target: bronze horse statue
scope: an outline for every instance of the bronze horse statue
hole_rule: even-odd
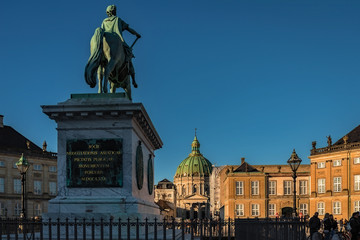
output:
[[[110,84],[110,93],[115,93],[116,89],[120,87],[123,88],[127,96],[130,100],[132,99],[131,94],[130,75],[129,71],[131,62],[126,61],[126,54],[123,43],[118,35],[114,33],[105,32],[102,28],[97,28],[90,42],[90,50],[91,54],[85,69],[85,79],[92,89],[96,86],[96,73],[97,71],[98,85],[98,93],[108,93],[108,81]],[[133,78],[133,84],[136,89],[137,85]]]

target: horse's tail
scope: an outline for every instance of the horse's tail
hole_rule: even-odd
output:
[[[103,42],[104,30],[101,28],[97,28],[91,40],[90,44],[91,54],[89,58],[88,62],[85,68],[85,79],[87,83],[87,85],[88,83],[92,89],[96,86],[96,72],[101,62],[101,61],[103,54]]]

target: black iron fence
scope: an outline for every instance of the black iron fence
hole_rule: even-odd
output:
[[[71,220],[67,219],[46,220],[24,219],[0,219],[0,240],[26,240],[91,240],[122,240],[141,239],[148,240],[153,239],[191,240],[195,239],[206,240],[290,240],[306,240],[306,223],[298,219],[283,220],[275,219],[258,219],[214,220],[210,219],[196,220],[174,220],[169,221],[165,220],[160,221],[155,218],[152,222],[147,219],[141,221],[138,219],[133,221],[129,219],[125,220],[119,219],[100,220],[90,219],[75,219]]]

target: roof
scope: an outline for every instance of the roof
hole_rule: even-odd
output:
[[[233,171],[235,172],[259,172],[258,170],[246,162],[243,162],[238,168]]]
[[[338,141],[333,144],[334,145],[340,145],[344,144],[344,139],[343,139],[346,135],[348,138],[347,143],[349,143],[360,142],[360,125],[358,126],[352,130],[343,137],[338,140]]]
[[[28,139],[11,127],[9,126],[5,126],[4,124],[4,127],[0,127],[0,150],[12,151],[21,152],[28,151],[42,153],[42,149]],[[28,141],[29,147],[28,149],[27,143]]]
[[[164,179],[158,182],[161,183],[168,183],[168,182],[172,183],[172,182],[165,178],[166,179]]]
[[[204,157],[200,152],[200,144],[196,136],[195,137],[192,143],[192,151],[187,158],[182,161],[178,167],[177,170],[175,174],[175,179],[176,177],[191,176],[198,176],[202,177],[206,176],[206,177],[210,176],[210,175],[212,171],[212,166],[211,162]]]

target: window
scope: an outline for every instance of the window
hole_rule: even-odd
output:
[[[269,181],[269,195],[276,195],[276,181]]]
[[[0,193],[4,193],[5,191],[5,179],[4,178],[0,178]]]
[[[194,185],[193,188],[193,193],[196,193],[197,191],[197,185]]]
[[[325,162],[318,162],[317,165],[318,168],[325,168]]]
[[[355,201],[354,204],[354,211],[356,212],[360,211],[360,201]]]
[[[0,161],[0,167],[5,167],[5,162],[4,161]]]
[[[300,209],[299,210],[301,214],[302,212],[303,216],[304,216],[308,214],[308,204],[300,204]]]
[[[336,167],[337,166],[341,166],[341,160],[334,160],[333,162],[333,166]]]
[[[276,212],[276,205],[274,204],[269,204],[268,212],[269,216],[275,216]]]
[[[49,172],[56,172],[57,171],[57,167],[55,166],[49,166]]]
[[[251,181],[251,194],[254,195],[259,195],[259,181]]]
[[[307,194],[307,189],[308,181],[304,180],[300,180],[300,195],[304,195]]]
[[[7,214],[7,211],[5,207],[5,204],[2,202],[0,202],[0,214],[1,216],[5,216],[6,218]]]
[[[342,188],[341,190],[341,177],[334,177],[334,192],[341,192]]]
[[[39,195],[43,194],[42,193],[42,181],[34,180],[34,194]]]
[[[37,170],[38,171],[42,170],[42,165],[36,164],[33,165],[33,170]]]
[[[355,191],[359,191],[360,189],[360,175],[354,175],[354,189]]]
[[[355,159],[354,157],[354,164],[360,164],[360,157],[356,157]]]
[[[49,182],[49,194],[52,195],[56,195],[57,194],[56,187],[56,182]]]
[[[235,212],[236,216],[244,216],[244,205],[242,204],[236,204],[235,207]]]
[[[341,202],[336,201],[336,202],[333,203],[333,214],[341,214]]]
[[[14,189],[14,193],[17,194],[21,194],[21,179],[13,179]]]
[[[236,195],[243,195],[243,182],[241,181],[236,181]]]
[[[251,204],[251,215],[254,216],[259,216],[259,204]]]
[[[320,215],[324,215],[325,213],[325,203],[323,202],[318,202],[317,205],[317,211],[319,214]]]
[[[291,193],[291,187],[292,181],[284,181],[284,195],[290,195]]]
[[[21,204],[19,203],[15,203],[14,208],[14,216],[20,216],[21,210]]]
[[[42,210],[41,205],[41,203],[35,203],[34,210],[35,217],[36,216],[41,216],[42,211],[40,210]]]
[[[325,193],[325,179],[318,179],[318,193]]]

